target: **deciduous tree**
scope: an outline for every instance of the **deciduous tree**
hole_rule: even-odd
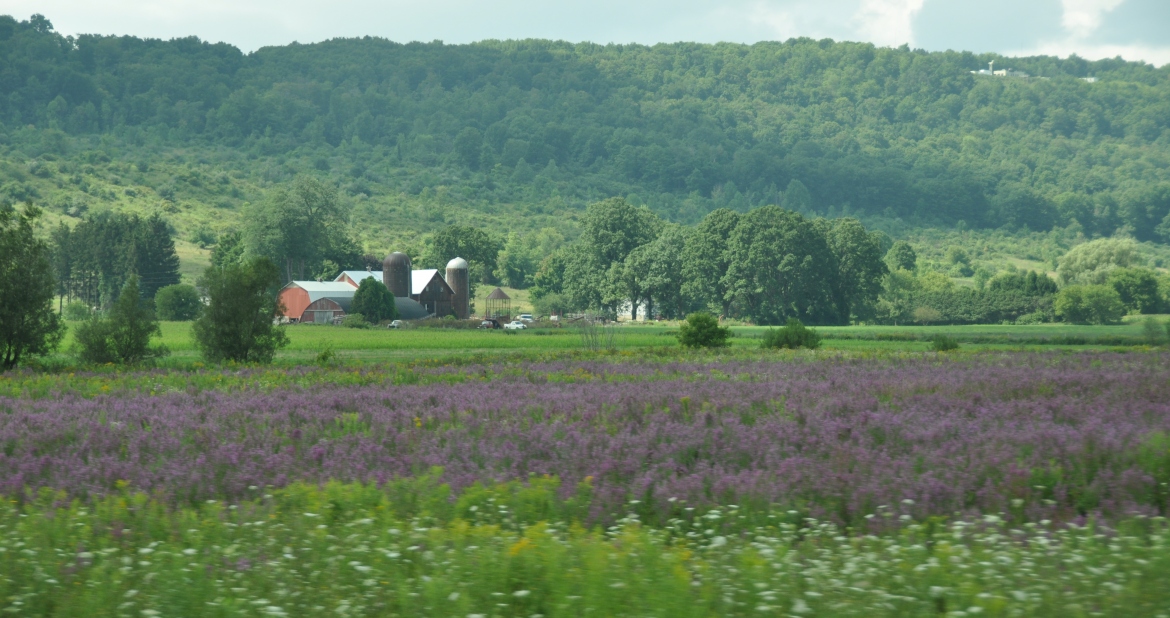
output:
[[[49,250],[45,242],[36,237],[34,225],[41,212],[29,204],[19,212],[10,206],[0,206],[0,369],[11,369],[26,359],[54,351],[64,335],[64,325],[52,306],[55,284]]]

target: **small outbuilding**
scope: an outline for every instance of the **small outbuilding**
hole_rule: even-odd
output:
[[[511,317],[510,298],[501,288],[497,287],[487,296],[485,306],[485,317],[491,319],[506,319]]]

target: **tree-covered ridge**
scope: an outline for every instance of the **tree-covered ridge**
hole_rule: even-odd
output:
[[[595,45],[535,40],[485,42],[457,46],[363,38],[265,48],[247,55],[231,46],[186,39],[163,41],[107,36],[61,37],[43,17],[23,22],[0,17],[0,113],[0,120],[15,134],[21,127],[115,136],[118,144],[236,151],[295,169],[332,170],[354,195],[413,194],[445,186],[481,204],[558,203],[574,207],[607,195],[632,194],[673,220],[694,221],[718,205],[740,209],[784,201],[784,191],[794,179],[809,188],[811,210],[900,217],[922,223],[1047,228],[1076,221],[1092,236],[1129,226],[1139,238],[1159,238],[1157,227],[1170,211],[1170,156],[1170,69],[1114,60],[1011,58],[955,52],[934,53],[805,39],[754,44]],[[970,74],[993,59],[1038,78],[994,78]]]

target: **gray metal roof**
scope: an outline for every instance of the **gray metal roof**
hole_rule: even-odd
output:
[[[363,280],[367,278],[373,278],[381,284],[383,281],[383,273],[381,270],[377,271],[365,270],[345,270],[333,281],[342,281],[342,277],[348,276],[353,281],[360,285]]]
[[[425,318],[430,314],[423,305],[412,299],[404,297],[394,297],[399,316],[399,319],[408,320],[413,320]]]
[[[307,292],[311,303],[323,298],[327,298],[339,304],[343,310],[348,310],[357,288],[346,282],[293,281],[285,285],[286,288],[292,286],[299,287]]]

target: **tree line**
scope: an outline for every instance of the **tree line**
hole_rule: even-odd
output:
[[[61,302],[76,300],[91,308],[105,308],[112,304],[131,276],[137,276],[142,296],[153,299],[160,288],[180,283],[179,262],[170,225],[157,213],[144,218],[135,214],[101,213],[83,219],[72,227],[62,221],[51,233],[52,262],[57,294]]]
[[[0,90],[0,136],[29,157],[66,149],[64,135],[99,136],[133,159],[159,148],[194,148],[259,175],[275,168],[333,173],[351,195],[417,195],[442,189],[479,203],[534,209],[578,208],[605,195],[626,195],[672,222],[694,223],[719,206],[741,213],[775,203],[805,215],[901,218],[919,225],[954,225],[1042,229],[1075,224],[1090,237],[1125,231],[1144,241],[1170,239],[1170,176],[1160,154],[1170,123],[1170,69],[1114,59],[1101,61],[877,48],[868,44],[801,39],[753,44],[594,45],[547,41],[492,41],[458,46],[364,38],[264,48],[252,54],[191,38],[162,41],[123,36],[60,36],[42,15],[24,21],[0,16]],[[1045,79],[995,78],[970,75],[991,60]],[[300,258],[279,265],[287,274]]]
[[[741,214],[724,208],[713,211],[697,225],[689,228],[665,222],[645,207],[635,207],[621,197],[590,204],[585,214],[581,238],[546,257],[533,277],[532,297],[539,306],[551,310],[594,310],[612,313],[627,309],[636,318],[640,308],[651,314],[678,319],[696,310],[710,310],[728,317],[744,318],[762,324],[780,324],[794,317],[809,323],[838,324],[872,317],[887,267],[883,261],[885,235],[868,231],[855,219],[812,219],[777,206],[766,206]]]

